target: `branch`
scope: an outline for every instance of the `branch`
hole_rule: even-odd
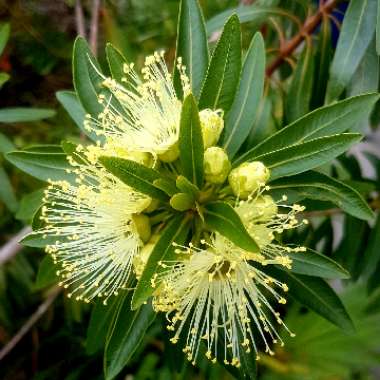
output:
[[[23,247],[23,246],[19,244],[19,241],[26,235],[32,231],[31,227],[27,226],[22,229],[7,242],[4,246],[0,248],[0,265],[4,264],[6,262],[15,256]]]
[[[91,19],[90,32],[89,43],[92,51],[95,56],[97,55],[98,30],[99,17],[100,5],[100,0],[93,0],[92,4]]]
[[[338,0],[328,0],[322,3],[321,1],[318,11],[314,14],[308,17],[302,27],[298,34],[296,35],[282,46],[280,49],[278,57],[267,67],[266,72],[267,77],[270,77],[275,71],[295,50],[303,41],[305,38],[309,37],[318,26],[323,18],[329,15],[334,9],[337,4]]]
[[[84,18],[83,11],[81,3],[81,0],[76,0],[75,7],[75,18],[77,33],[78,35],[83,37],[86,38],[86,34]]]
[[[26,322],[16,334],[0,351],[0,362],[8,354],[9,354],[34,325],[45,313],[61,291],[61,288],[56,287],[52,289],[51,293],[49,295],[46,299],[37,309]]]

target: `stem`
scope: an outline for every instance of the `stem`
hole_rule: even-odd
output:
[[[44,314],[48,309],[53,302],[61,291],[62,290],[59,287],[53,288],[51,292],[44,302],[42,303],[21,328],[11,340],[1,349],[0,354],[0,362],[8,354],[12,351],[12,350],[21,340],[29,331],[34,325]]]
[[[7,242],[4,246],[0,248],[0,265],[4,264],[6,262],[15,256],[23,247],[23,246],[19,244],[19,241],[23,238],[30,232],[32,232],[31,227],[27,226],[22,229]]]
[[[81,0],[76,0],[75,7],[75,18],[77,33],[78,35],[83,37],[86,38],[86,34],[85,27],[83,11],[81,3]]]
[[[328,0],[323,3],[321,3],[317,12],[306,19],[298,34],[296,35],[282,46],[280,48],[278,57],[267,67],[266,72],[267,77],[270,77],[275,71],[296,49],[303,41],[306,38],[317,28],[324,16],[329,15],[334,9],[337,4],[338,0]]]
[[[92,51],[95,56],[97,56],[97,51],[98,33],[100,4],[100,0],[93,0],[92,5],[91,19],[90,32],[89,43]]]

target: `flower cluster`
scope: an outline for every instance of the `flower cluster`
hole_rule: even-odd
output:
[[[225,150],[217,145],[224,128],[224,110],[202,109],[198,115],[203,139],[204,185],[198,189],[199,197],[185,210],[193,219],[193,235],[180,244],[174,242],[175,260],[162,260],[157,263],[160,270],[151,277],[154,311],[167,313],[168,330],[173,332],[172,342],[181,341],[188,359],[194,363],[205,345],[205,355],[214,362],[219,358],[227,364],[239,367],[242,350],[259,352],[257,339],[261,337],[267,353],[273,354],[271,343],[282,343],[276,325],[286,328],[275,305],[286,303],[287,285],[266,273],[266,267],[275,265],[290,269],[292,261],[288,253],[306,250],[302,247],[291,247],[280,244],[278,237],[285,231],[307,222],[296,217],[304,209],[298,205],[287,205],[285,196],[278,203],[269,194],[270,171],[260,162],[247,162],[233,169]],[[175,181],[181,173],[179,145],[181,112],[183,103],[177,95],[161,52],[147,57],[140,76],[131,65],[124,65],[125,76],[120,83],[110,78],[104,78],[103,85],[106,92],[97,97],[103,111],[98,115],[86,115],[85,129],[101,137],[94,145],[76,147],[68,157],[71,168],[67,170],[76,180],[51,181],[46,191],[41,215],[42,227],[36,232],[46,238],[46,251],[56,263],[62,286],[69,289],[67,294],[88,302],[99,296],[105,301],[123,289],[133,290],[133,283],[141,277],[160,238],[162,229],[175,211],[171,205],[141,192],[117,177],[106,169],[98,158],[104,156],[122,158],[154,170]],[[256,244],[257,250],[243,249],[217,231],[211,230],[203,220],[202,208],[210,199],[222,201],[229,205],[241,220],[245,232]],[[176,64],[184,96],[191,92],[186,70],[179,58]]]

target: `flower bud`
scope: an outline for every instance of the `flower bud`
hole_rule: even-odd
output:
[[[226,179],[229,173],[231,168],[231,164],[226,153],[222,148],[218,147],[211,147],[205,150],[204,157],[204,166],[205,178],[207,182],[215,184],[222,184]]]
[[[223,112],[220,110],[213,111],[209,109],[203,109],[199,114],[202,132],[204,146],[204,150],[210,147],[215,145],[218,141],[222,131],[224,127]]]
[[[246,199],[249,195],[257,190],[266,183],[267,180],[269,179],[270,173],[263,163],[256,161],[252,162],[247,162],[242,164],[238,167],[232,170],[229,175],[229,183],[235,195],[239,196],[241,198]]]
[[[151,235],[151,227],[149,217],[143,214],[133,214],[132,216],[132,220],[135,228],[140,238],[143,242],[147,242],[150,239]]]
[[[167,150],[162,153],[161,152],[158,156],[160,160],[167,163],[174,162],[179,156],[179,152],[178,143],[174,143],[176,144],[171,145]]]

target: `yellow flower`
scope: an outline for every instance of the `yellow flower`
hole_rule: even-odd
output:
[[[287,292],[287,286],[261,271],[260,264],[264,258],[259,254],[249,263],[246,259],[247,253],[220,235],[215,235],[207,245],[204,240],[205,248],[199,249],[192,246],[183,249],[177,248],[177,253],[187,252],[190,258],[180,260],[172,265],[164,264],[162,268],[167,268],[156,277],[159,286],[154,296],[153,305],[155,310],[167,313],[169,321],[168,330],[176,332],[171,340],[174,344],[183,337],[186,341],[184,350],[188,359],[194,363],[198,356],[201,340],[205,341],[207,348],[206,356],[211,360],[215,360],[219,340],[226,344],[226,350],[219,354],[224,355],[224,362],[239,367],[242,350],[249,352],[252,348],[257,352],[254,334],[255,329],[264,341],[267,353],[273,354],[269,345],[270,341],[283,343],[272,320],[287,329],[279,315],[267,298],[268,293],[280,304],[287,302],[278,289]],[[188,333],[184,332],[186,326]],[[252,265],[254,261],[258,265]]]
[[[104,107],[102,112],[95,119],[88,115],[85,124],[85,128],[105,137],[107,141],[111,141],[124,149],[128,147],[131,151],[151,153],[155,157],[167,162],[176,160],[179,154],[178,149],[179,126],[182,103],[177,97],[171,78],[164,60],[164,53],[156,53],[146,58],[144,67],[142,71],[142,79],[137,75],[132,64],[124,66],[125,77],[123,81],[127,84],[124,86],[109,78],[104,78],[103,85],[110,90],[120,107],[116,108],[105,95],[99,95],[99,101]],[[184,94],[190,93],[189,80],[179,58],[177,64],[180,74]]]
[[[91,163],[83,154],[68,158],[73,168],[67,170],[76,174],[76,183],[70,183],[66,181],[51,181],[45,192],[44,202],[41,218],[45,225],[37,233],[43,235],[47,240],[46,252],[49,253],[58,267],[57,273],[61,278],[61,287],[70,288],[68,296],[75,296],[77,300],[88,302],[96,297],[102,297],[106,300],[111,296],[117,294],[119,289],[127,287],[129,283],[133,258],[143,245],[138,229],[134,222],[134,216],[144,210],[150,204],[150,198],[133,190],[97,164]],[[77,149],[83,153],[83,147]]]

